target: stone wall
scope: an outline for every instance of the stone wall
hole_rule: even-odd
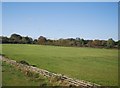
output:
[[[79,86],[83,88],[98,88],[99,87],[100,88],[100,85],[94,83],[88,82],[81,80],[79,80],[67,77],[67,76],[60,74],[56,74],[43,69],[42,69],[28,65],[23,64],[19,63],[14,60],[12,60],[2,56],[0,56],[0,60],[1,60],[19,69],[23,71],[23,73],[24,71],[26,75],[27,73],[28,72],[32,72],[37,73],[44,76],[48,78],[56,78],[60,81],[63,82],[63,81],[67,83],[67,85],[71,86],[69,85],[74,86]]]

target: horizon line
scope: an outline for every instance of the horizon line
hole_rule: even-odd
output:
[[[31,37],[33,39],[37,39],[41,36],[45,37],[47,39],[55,40],[64,39],[68,39],[73,38],[74,39],[78,38],[86,40],[107,40],[111,38],[114,40],[115,41],[119,41],[120,39],[116,39],[118,40],[112,38],[113,37],[110,37],[106,39],[93,38],[93,39],[86,38],[80,37],[76,36],[78,37],[66,37],[62,38],[64,37],[56,38],[49,37],[42,35],[41,35],[36,38],[35,38],[32,36],[27,35],[23,35],[19,33],[11,33],[10,36],[6,35],[0,35],[0,37],[3,36],[1,37],[6,37],[11,38],[9,37],[13,34],[21,35],[19,36],[26,37]]]

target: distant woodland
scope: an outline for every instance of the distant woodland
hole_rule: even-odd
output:
[[[31,37],[25,36],[27,37],[23,36],[22,36],[18,34],[13,34],[9,37],[4,36],[0,36],[0,43],[5,44],[35,44],[46,45],[61,46],[76,47],[86,47],[101,48],[119,48],[120,46],[120,40],[116,41],[115,41],[111,38],[107,40],[97,40],[99,39],[93,40],[85,40],[82,38],[76,37],[78,38],[73,39],[75,38],[69,38],[65,39],[61,38],[57,40],[47,39],[46,37],[42,36],[41,36],[37,39],[32,39]]]

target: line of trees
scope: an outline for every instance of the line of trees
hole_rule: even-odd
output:
[[[32,44],[33,43],[33,39],[32,38],[27,36],[25,37],[22,36],[17,34],[12,34],[10,37],[10,38],[2,36],[0,38],[1,43],[5,44],[4,43],[18,44]]]
[[[47,45],[62,46],[67,46],[82,47],[87,47],[102,48],[119,48],[120,44],[120,40],[116,41],[115,41],[111,38],[107,40],[85,40],[82,38],[83,39],[76,37],[78,38],[73,39],[75,38],[61,39],[63,38],[56,40],[47,39],[46,37],[42,36],[41,36],[37,39],[32,39],[32,38],[27,36],[25,37],[18,34],[12,34],[9,38],[4,36],[1,36],[0,38],[0,42],[4,44],[9,44],[7,43],[14,44],[34,44]]]

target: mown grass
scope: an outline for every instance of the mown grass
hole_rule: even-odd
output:
[[[70,77],[84,80],[96,83],[102,85],[112,86],[113,85],[118,85],[118,50],[112,49],[106,49],[88,48],[84,48],[70,47],[66,47],[48,46],[36,45],[18,44],[3,44],[2,46],[3,52],[1,52],[10,58],[18,61],[23,60],[24,60],[31,64],[35,65],[40,68],[48,70],[52,72],[64,74]]]

